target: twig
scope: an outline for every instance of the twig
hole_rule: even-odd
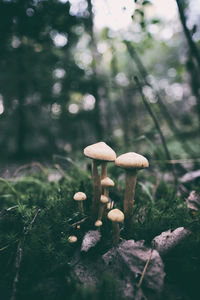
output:
[[[34,162],[32,163],[23,165],[18,168],[16,168],[18,169],[14,172],[13,177],[17,177],[15,176],[22,170],[27,168],[36,166],[40,168],[45,175],[47,176],[48,174],[47,170],[38,162]]]
[[[142,98],[144,104],[155,125],[156,128],[160,136],[164,150],[167,160],[172,161],[171,156],[166,143],[165,139],[158,121],[147,100],[143,93],[141,85],[136,75],[134,78],[138,87],[140,94]],[[177,183],[177,179],[173,165],[172,164],[171,168],[174,178],[175,186]]]
[[[72,225],[69,226],[74,227],[80,224],[85,222],[88,218],[89,217],[86,217],[77,222],[72,224]]]
[[[5,246],[1,248],[0,247],[0,251],[2,251],[6,249],[11,245],[17,242],[18,240],[18,239]]]
[[[35,221],[38,215],[41,210],[42,209],[38,209],[32,220],[28,226],[24,227],[24,232],[23,236],[20,240],[18,244],[16,257],[15,264],[16,273],[14,278],[13,283],[12,292],[10,300],[15,300],[17,289],[17,285],[19,281],[19,275],[20,267],[22,259],[23,252],[22,243],[23,242],[25,241],[26,236],[28,233],[31,227]]]
[[[2,251],[8,248],[9,246],[9,244],[5,246],[1,248],[0,247],[0,251]]]
[[[32,220],[29,225],[24,228],[24,236],[26,236],[31,228],[31,227],[35,221],[38,215],[41,210],[40,207],[35,214]]]
[[[154,249],[151,249],[150,254],[147,260],[144,268],[140,279],[138,284],[137,285],[138,290],[139,289],[143,281],[144,276],[146,272],[148,266],[152,256],[153,250]]]
[[[198,64],[198,65],[200,69],[200,55],[197,47],[193,40],[190,32],[188,28],[187,27],[186,22],[186,18],[185,18],[182,0],[176,0],[176,1],[178,8],[179,13],[181,22],[183,27],[186,38],[188,42],[188,44],[190,48],[191,54],[194,55],[195,58]]]
[[[185,137],[183,135],[179,130],[176,125],[164,102],[160,95],[160,94],[152,85],[147,78],[149,74],[148,73],[140,58],[135,49],[131,43],[125,40],[125,44],[127,47],[129,54],[134,61],[139,71],[141,76],[143,79],[145,84],[151,88],[155,96],[158,100],[158,102],[161,112],[167,123],[171,131],[174,135],[181,143],[184,150],[188,153],[193,155],[194,153],[190,146],[187,143],[187,141],[185,141]]]
[[[199,79],[198,81],[199,75],[198,77],[200,70],[200,53],[198,48],[192,37],[191,33],[187,26],[187,22],[184,10],[183,3],[185,1],[180,0],[176,0],[177,5],[181,22],[186,39],[190,50],[191,55],[192,59],[194,57],[196,64],[191,61],[191,62],[193,65],[191,69],[190,68],[191,77],[193,84],[193,92],[196,98],[197,112],[199,120],[199,127],[200,125],[200,104],[199,85]],[[197,67],[196,74],[197,72],[197,76],[194,75],[193,71],[195,68],[196,67]]]

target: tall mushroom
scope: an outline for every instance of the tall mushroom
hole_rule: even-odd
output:
[[[118,209],[112,209],[108,214],[107,216],[110,221],[112,222],[113,232],[113,243],[116,244],[119,242],[120,236],[120,230],[119,223],[123,222],[124,220],[124,216],[123,212]]]
[[[101,193],[101,187],[100,176],[98,173],[98,165],[102,165],[101,176],[102,179],[106,177],[107,175],[107,170],[106,163],[110,161],[115,161],[116,157],[116,154],[113,149],[109,147],[106,143],[102,142],[101,142],[91,145],[87,146],[84,150],[84,155],[92,159],[92,174],[93,180],[94,194],[92,206],[92,217],[94,220],[97,218],[98,212]]]
[[[124,199],[124,207],[125,221],[127,229],[131,230],[132,226],[133,207],[134,203],[134,197],[136,182],[137,175],[137,171],[141,169],[146,168],[149,166],[148,160],[143,156],[134,152],[131,152],[120,155],[115,161],[115,165],[125,169],[126,175],[126,183]]]
[[[78,192],[74,194],[73,199],[78,202],[79,211],[83,214],[84,212],[83,203],[84,199],[85,201],[87,197],[85,193],[81,192]]]

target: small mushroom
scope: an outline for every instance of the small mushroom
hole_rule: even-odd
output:
[[[101,180],[101,185],[104,190],[104,195],[107,197],[109,197],[109,188],[114,186],[114,184],[113,180],[108,177],[105,177],[105,178]]]
[[[99,210],[98,215],[98,220],[101,220],[102,219],[105,207],[109,201],[108,197],[104,195],[101,195],[100,202]]]
[[[93,188],[94,186],[94,196],[92,206],[92,218],[95,220],[97,217],[99,206],[99,202],[101,194],[101,188],[100,177],[98,173],[98,165],[102,165],[101,175],[101,179],[107,177],[107,169],[106,165],[108,161],[114,161],[116,158],[116,154],[113,149],[109,147],[106,143],[102,142],[100,142],[87,146],[84,150],[85,157],[86,156],[92,159],[93,159],[92,166]]]
[[[73,235],[74,236],[69,236],[68,238],[68,242],[71,243],[76,243],[78,239],[77,238],[77,237]]]
[[[120,155],[115,161],[115,165],[125,169],[126,175],[126,183],[124,199],[124,206],[125,222],[127,225],[127,229],[128,227],[130,231],[132,227],[133,206],[134,204],[134,197],[136,182],[137,175],[137,171],[141,169],[146,168],[149,166],[148,160],[143,156],[134,152],[131,152]]]
[[[101,220],[97,220],[94,225],[96,227],[97,227],[98,230],[100,230],[100,228],[102,225],[103,224]]]
[[[124,220],[124,216],[123,212],[118,209],[112,209],[108,214],[107,216],[110,221],[112,222],[113,232],[113,243],[116,244],[119,242],[120,236],[120,230],[119,223],[123,222]]]
[[[81,192],[78,192],[74,194],[73,198],[75,201],[79,201],[78,202],[79,211],[83,214],[84,212],[83,205],[83,201],[86,200],[87,197],[85,193]]]

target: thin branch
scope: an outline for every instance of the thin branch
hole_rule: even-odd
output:
[[[34,163],[26,164],[21,166],[14,172],[13,177],[16,177],[18,173],[22,170],[27,168],[36,166],[40,168],[45,175],[47,176],[48,174],[47,170],[38,162],[32,162]]]
[[[89,217],[86,217],[82,219],[81,220],[74,223],[69,226],[73,227],[77,227],[76,226],[81,224],[85,222],[88,218]]]
[[[139,79],[135,76],[134,78],[138,87],[138,89],[140,93],[141,97],[146,108],[153,121],[158,132],[160,136],[163,147],[167,160],[172,161],[170,153],[168,149],[167,144],[166,142],[160,126],[158,121],[146,98],[143,93],[141,83],[140,85]],[[174,177],[175,185],[177,182],[177,180],[173,166],[173,164],[171,168]]]
[[[123,41],[127,47],[130,56],[134,61],[139,71],[141,76],[143,79],[145,84],[151,88],[155,96],[158,100],[158,103],[160,107],[160,109],[171,131],[175,136],[181,143],[184,150],[188,153],[192,155],[194,155],[194,153],[190,146],[186,143],[188,142],[183,139],[183,134],[180,132],[175,123],[161,97],[159,92],[154,89],[154,88],[147,78],[149,74],[148,73],[140,58],[135,49],[131,44],[131,43],[127,41]]]
[[[189,46],[192,56],[194,56],[198,64],[198,65],[200,69],[200,54],[198,49],[195,43],[192,38],[191,34],[186,24],[186,18],[184,12],[183,4],[183,0],[176,0],[177,5],[180,17],[181,22],[183,27],[184,32]]]
[[[138,285],[137,283],[137,288],[140,288],[141,284],[142,284],[143,280],[145,274],[150,261],[152,256],[153,250],[154,249],[151,249],[150,254],[147,260],[144,268],[140,279]]]

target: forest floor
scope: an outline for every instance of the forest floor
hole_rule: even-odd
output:
[[[85,299],[89,297],[93,299],[122,299],[115,291],[116,286],[115,279],[103,274],[99,288],[95,289],[83,286],[72,273],[72,268],[70,264],[75,254],[80,253],[81,243],[86,232],[94,227],[90,221],[82,222],[79,227],[72,225],[89,216],[93,192],[91,176],[89,172],[75,163],[67,161],[66,165],[56,164],[45,166],[39,163],[5,165],[1,168],[0,189],[0,262],[1,267],[0,284],[1,299],[21,300],[26,299]],[[142,174],[138,176],[138,182],[135,195],[134,218],[134,230],[128,238],[137,241],[144,240],[147,247],[151,247],[151,242],[154,237],[169,229],[174,230],[179,227],[183,227],[191,231],[191,235],[179,244],[162,258],[165,273],[164,288],[161,294],[156,296],[151,295],[148,299],[177,299],[184,300],[197,299],[199,294],[200,260],[200,213],[198,205],[196,210],[191,210],[186,200],[192,191],[200,192],[199,177],[180,184],[181,188],[175,190],[172,182],[166,182],[166,178],[170,177],[168,171],[165,176],[160,176],[158,181],[154,173]],[[109,173],[115,182],[115,187],[110,194],[110,198],[115,201],[115,207],[122,209],[122,202],[124,190],[124,177],[120,171],[110,167]],[[95,269],[95,260],[112,248],[111,224],[105,220],[105,226],[101,233],[103,238],[91,258]],[[84,204],[85,216],[78,212],[73,196],[78,191],[86,192],[87,200]],[[78,242],[70,245],[68,238],[71,234],[78,236]],[[121,237],[127,239],[122,225]],[[192,168],[188,168],[187,172],[191,172]]]

